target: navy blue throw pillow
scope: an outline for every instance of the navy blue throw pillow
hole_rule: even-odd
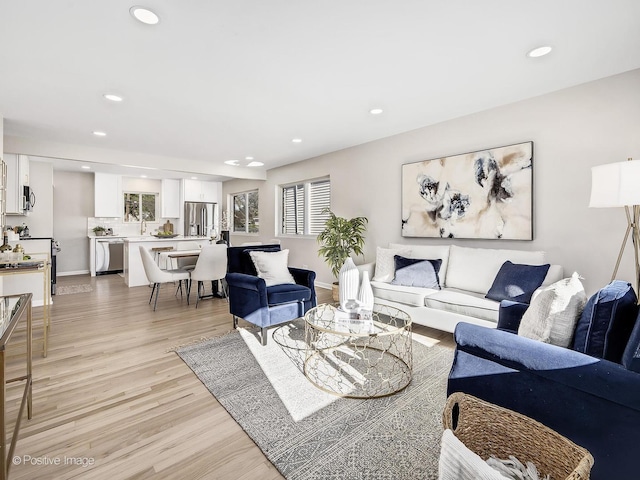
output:
[[[574,335],[573,350],[598,358],[620,363],[638,314],[637,297],[630,283],[619,280],[615,280],[600,290],[589,299],[577,324]]]
[[[493,283],[485,298],[491,299],[496,301],[509,300],[529,304],[534,291],[541,286],[545,278],[550,267],[550,264],[540,265],[515,264],[510,261],[506,261],[501,267],[495,278]]]
[[[439,278],[438,274],[442,263],[441,259],[434,260],[424,259],[416,259],[406,258],[398,255],[394,255],[395,271],[395,276],[391,284],[398,285],[419,287],[435,289],[440,289]]]

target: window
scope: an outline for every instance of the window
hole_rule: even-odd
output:
[[[258,233],[259,229],[258,206],[258,190],[247,192],[232,195],[233,217],[233,232],[242,233]]]
[[[282,215],[281,233],[297,235],[318,235],[323,229],[328,216],[324,210],[331,207],[330,198],[330,179],[321,179],[282,187],[281,209]]]
[[[124,192],[124,222],[139,222],[143,220],[148,222],[152,222],[156,220],[156,204],[157,194],[153,193]]]

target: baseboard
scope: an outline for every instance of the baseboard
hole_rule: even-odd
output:
[[[90,270],[81,270],[79,271],[59,272],[56,273],[56,276],[68,276],[81,275],[85,275],[90,274]]]
[[[331,290],[332,288],[332,284],[327,284],[323,282],[315,282],[314,284],[316,288],[321,288]]]

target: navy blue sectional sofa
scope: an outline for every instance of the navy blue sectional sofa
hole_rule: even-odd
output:
[[[448,382],[448,393],[463,392],[523,414],[546,425],[590,451],[595,460],[591,478],[595,480],[620,480],[640,478],[640,323],[637,319],[636,296],[629,284],[626,293],[621,282],[614,282],[600,291],[589,300],[577,327],[573,346],[592,355],[517,336],[518,321],[528,306],[507,301],[502,303],[498,330],[465,323],[459,323],[454,334],[457,346]],[[593,356],[596,349],[601,357],[616,357],[620,363]],[[592,333],[593,341],[583,335],[578,339],[580,332]]]

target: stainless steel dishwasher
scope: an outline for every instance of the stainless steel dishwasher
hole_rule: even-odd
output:
[[[119,273],[123,272],[124,242],[122,238],[101,239],[96,240],[96,250],[95,254],[96,270],[96,275]]]

